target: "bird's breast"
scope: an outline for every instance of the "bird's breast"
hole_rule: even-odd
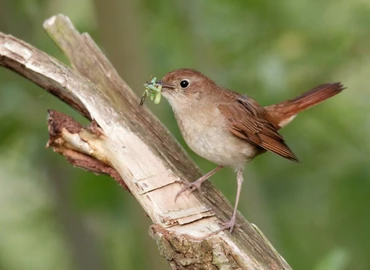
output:
[[[237,138],[229,132],[227,122],[217,107],[208,109],[204,108],[200,110],[192,110],[185,113],[187,114],[176,112],[175,114],[180,130],[188,146],[196,153],[202,157],[215,163],[220,165],[231,166],[237,168],[241,168],[244,166],[245,162],[253,158],[258,153],[258,148],[241,139]]]

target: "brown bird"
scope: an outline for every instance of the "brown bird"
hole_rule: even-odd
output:
[[[276,104],[264,107],[258,104],[255,100],[248,96],[239,94],[219,86],[213,81],[198,71],[191,69],[180,69],[167,73],[159,83],[162,85],[162,95],[169,101],[174,113],[181,132],[186,142],[193,151],[204,158],[218,164],[216,168],[194,182],[186,184],[176,196],[175,200],[186,190],[200,189],[202,183],[226,165],[235,169],[237,176],[237,191],[234,209],[231,219],[223,225],[223,229],[229,229],[231,233],[235,225],[236,214],[243,181],[243,169],[246,162],[250,161],[258,155],[265,152],[270,151],[292,161],[298,161],[297,157],[287,145],[278,130],[291,122],[298,113],[315,105],[339,93],[344,89],[341,83],[330,83],[320,85],[295,98]]]

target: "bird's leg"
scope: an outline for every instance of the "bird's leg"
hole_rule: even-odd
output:
[[[177,194],[175,197],[175,202],[179,196],[184,192],[187,190],[191,190],[189,191],[192,192],[197,189],[201,192],[201,184],[210,177],[225,166],[222,165],[219,165],[219,166],[209,172],[200,178],[193,182],[189,183],[184,183],[185,185]]]
[[[229,229],[229,230],[231,234],[235,226],[236,221],[236,217],[238,205],[241,191],[243,180],[244,182],[243,171],[242,169],[238,169],[237,172],[237,190],[235,203],[233,213],[231,218],[228,222],[222,223],[222,230]]]

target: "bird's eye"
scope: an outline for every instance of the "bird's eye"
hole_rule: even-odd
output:
[[[185,79],[181,81],[180,84],[181,88],[186,89],[189,85],[190,84],[188,80]]]

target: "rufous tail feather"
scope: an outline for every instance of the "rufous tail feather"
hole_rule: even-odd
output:
[[[294,119],[295,115],[300,112],[314,106],[331,97],[336,95],[341,92],[344,88],[341,83],[329,83],[327,84],[320,85],[310,90],[295,98],[276,104],[265,107],[269,114],[269,120],[273,122],[277,126],[280,128],[284,126]]]

